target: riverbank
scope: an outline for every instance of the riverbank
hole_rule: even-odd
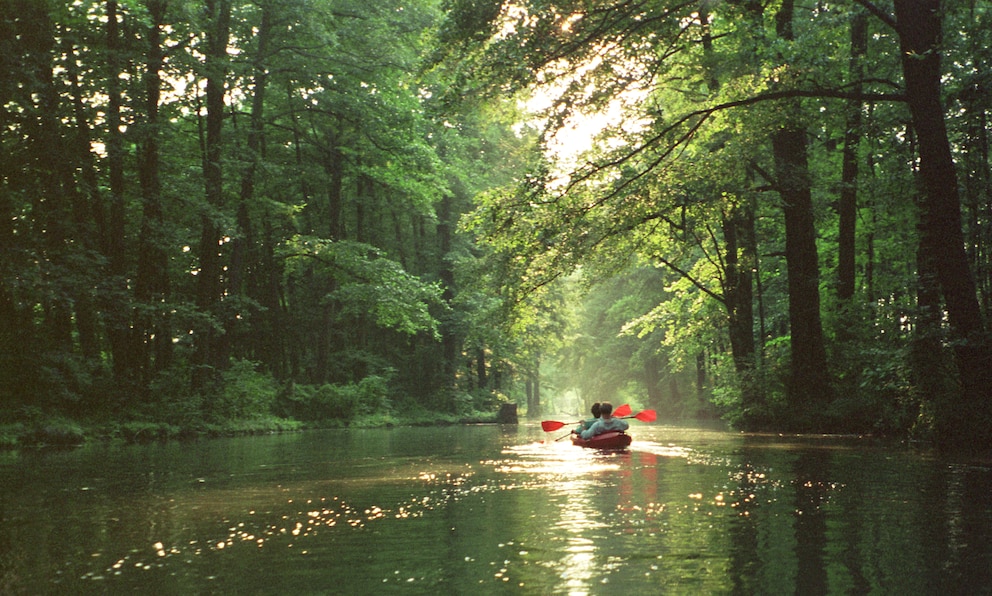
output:
[[[76,447],[91,441],[118,441],[137,444],[158,441],[184,440],[293,432],[314,429],[343,428],[378,428],[430,426],[446,426],[460,424],[491,424],[497,422],[497,412],[474,412],[464,415],[444,415],[424,411],[404,414],[380,414],[361,416],[348,420],[333,419],[315,422],[268,416],[226,421],[217,423],[201,422],[183,425],[152,421],[132,420],[108,422],[81,421],[63,418],[53,418],[24,423],[0,424],[0,449],[8,450],[24,447]]]

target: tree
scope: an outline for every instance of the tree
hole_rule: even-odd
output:
[[[962,391],[948,403],[938,404],[937,435],[941,444],[952,448],[983,449],[992,446],[992,430],[988,423],[992,418],[992,350],[979,306],[976,288],[965,251],[956,171],[946,128],[941,96],[941,55],[940,51],[942,14],[939,0],[897,0],[894,5],[908,102],[919,143],[920,174],[924,191],[922,247],[932,254],[937,278],[945,301]]]
[[[785,227],[785,248],[788,271],[791,363],[790,380],[788,393],[791,403],[802,419],[812,418],[833,397],[820,316],[819,269],[813,213],[812,192],[807,156],[807,133],[802,123],[801,108],[797,99],[786,100],[781,127],[772,134],[771,141],[775,165],[772,183],[782,198]],[[776,33],[781,40],[787,43],[795,42],[793,0],[785,0],[775,15]],[[811,428],[817,423],[804,421],[801,425]]]
[[[515,92],[531,86],[555,84],[560,91],[547,114],[546,141],[568,126],[572,117],[602,107],[631,89],[632,81],[645,81],[646,93],[627,122],[637,120],[641,126],[614,129],[570,171],[544,165],[523,181],[516,194],[483,203],[482,212],[498,223],[490,228],[528,265],[519,275],[526,287],[540,287],[589,259],[639,237],[641,250],[678,206],[689,166],[678,164],[677,157],[701,158],[696,148],[718,139],[720,129],[736,140],[743,132],[773,131],[764,146],[752,135],[748,153],[727,151],[727,142],[711,144],[723,159],[705,160],[706,175],[733,169],[740,157],[768,186],[752,188],[745,175],[724,196],[737,197],[774,188],[782,199],[784,235],[771,238],[772,247],[783,239],[788,273],[789,326],[782,331],[791,336],[790,412],[804,428],[833,428],[851,405],[844,395],[835,400],[830,388],[826,343],[819,315],[821,265],[817,259],[818,212],[823,204],[816,176],[837,175],[822,164],[844,165],[845,160],[810,160],[811,153],[827,158],[838,128],[810,107],[814,101],[825,107],[843,101],[876,108],[881,102],[917,101],[913,84],[902,94],[885,60],[894,55],[884,35],[873,38],[874,57],[862,72],[857,64],[846,71],[824,56],[822,49],[840,43],[842,31],[853,41],[852,54],[864,53],[861,10],[822,6],[798,16],[789,1],[776,8],[774,36],[767,33],[759,4],[733,2],[700,15],[681,4],[558,3],[553,11],[538,3],[522,3],[514,12],[492,13],[488,20],[455,20],[475,27],[476,35],[464,33],[457,38],[472,48],[471,40],[484,39],[463,63],[479,85]],[[941,235],[955,264],[941,270],[943,292],[957,292],[957,299],[945,297],[949,310],[971,322],[963,326],[984,334],[971,299],[976,293],[965,281],[952,288],[952,279],[968,280],[960,233],[960,214],[957,210],[941,220],[957,226],[958,234]],[[851,189],[857,186],[853,137],[849,137],[840,228],[843,296],[849,296],[854,262]],[[878,295],[880,271],[897,268],[878,261],[874,224],[866,233],[868,294]],[[735,247],[738,234],[734,226],[722,225],[718,242]],[[844,383],[866,373],[867,364],[849,361]],[[751,112],[734,129],[726,114],[746,106]],[[927,46],[900,52],[905,67],[909,55],[936,55]],[[898,291],[881,299],[898,309],[905,293]],[[974,357],[967,370],[986,370],[981,356]],[[891,172],[891,189],[901,188],[900,173]],[[875,6],[863,3],[870,13],[886,18]],[[891,237],[913,238],[905,227]],[[899,320],[894,311],[881,314],[890,321]],[[726,262],[732,265],[740,251],[734,250]],[[904,150],[898,143],[887,143],[887,149]],[[846,17],[855,19],[854,31],[847,27]],[[860,416],[848,409],[849,422]],[[944,189],[956,187],[948,177]],[[949,159],[943,169],[954,173]],[[891,226],[908,223],[893,218]],[[678,267],[687,275],[692,267]]]
[[[169,313],[165,307],[170,297],[170,285],[162,190],[160,152],[162,125],[159,115],[163,83],[162,72],[165,67],[162,33],[166,18],[167,0],[147,0],[148,19],[145,37],[147,41],[145,68],[142,77],[144,92],[144,121],[139,124],[137,133],[140,150],[137,168],[140,187],[142,208],[134,294],[139,307],[136,313],[133,332],[137,337],[132,344],[138,346],[141,354],[140,368],[146,371],[142,382],[147,383],[153,373],[167,369],[172,363],[173,344]]]
[[[197,277],[196,306],[212,320],[196,331],[196,370],[194,380],[195,387],[204,388],[216,382],[216,373],[226,368],[229,351],[228,339],[224,335],[224,319],[220,312],[220,303],[225,292],[220,250],[225,241],[218,220],[225,205],[222,158],[223,154],[222,136],[225,107],[228,39],[230,31],[231,7],[230,0],[205,0],[204,12],[206,28],[203,42],[205,91],[205,134],[202,139],[202,160],[205,200],[204,211],[201,215],[201,230],[198,254],[199,266]]]

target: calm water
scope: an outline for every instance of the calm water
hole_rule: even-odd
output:
[[[992,583],[992,463],[946,461],[926,452],[833,438],[757,437],[719,431],[634,422],[632,449],[619,453],[596,453],[553,440],[564,433],[543,434],[537,425],[337,431],[137,446],[92,445],[75,451],[0,453],[0,593],[299,594],[437,594],[990,594]]]

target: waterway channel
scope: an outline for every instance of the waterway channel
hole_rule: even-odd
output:
[[[747,435],[721,429],[633,422],[631,449],[621,452],[597,452],[576,447],[536,424],[326,431],[142,445],[94,444],[70,451],[24,450],[0,454],[0,593],[21,594],[390,594],[992,594],[992,462],[945,459],[929,451],[862,438]]]

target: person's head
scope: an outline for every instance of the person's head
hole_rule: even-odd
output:
[[[595,419],[600,417],[601,404],[598,401],[592,405],[591,409],[591,413]]]
[[[600,405],[600,418],[610,418],[612,414],[613,408],[612,404],[609,402],[601,402]]]

